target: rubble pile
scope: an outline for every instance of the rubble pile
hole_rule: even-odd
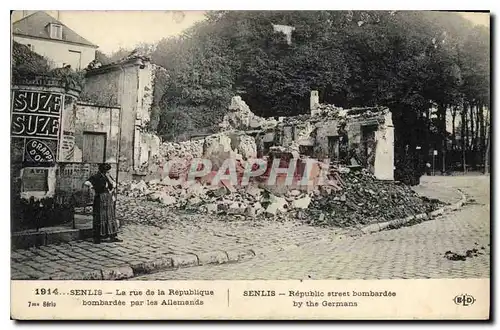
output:
[[[240,135],[238,138],[238,143],[236,147],[237,152],[241,155],[243,159],[252,159],[257,157],[257,147],[256,142],[254,137],[246,135]]]
[[[256,183],[240,188],[221,186],[217,187],[205,185],[199,182],[174,186],[164,185],[160,180],[153,180],[148,183],[142,181],[129,183],[119,188],[119,193],[129,197],[145,197],[149,201],[156,202],[165,207],[207,214],[241,215],[248,217],[256,217],[260,215],[274,216],[286,214],[290,209],[306,209],[312,200],[308,193],[296,189],[290,190],[283,196],[276,196],[266,189],[259,187]]]
[[[330,104],[319,104],[317,109],[316,110],[316,116],[329,116],[336,115],[341,116],[343,115],[345,111],[341,108],[334,106],[336,105]]]
[[[135,198],[142,197],[150,202],[154,202],[165,208],[193,213],[244,218],[263,218],[298,219],[311,225],[344,227],[362,225],[390,220],[432,211],[442,205],[439,201],[423,199],[407,186],[395,182],[379,181],[366,170],[354,171],[344,168],[338,170],[336,178],[330,177],[330,181],[337,182],[309,190],[289,188],[278,192],[261,184],[253,183],[247,186],[238,187],[222,184],[217,187],[196,182],[169,185],[159,180],[132,182],[119,186],[119,194]]]
[[[234,96],[231,101],[231,105],[229,107],[229,111],[224,117],[222,122],[219,126],[222,131],[235,130],[269,129],[274,127],[279,123],[274,119],[269,119],[257,116],[253,113],[245,102],[240,96]]]
[[[189,140],[178,143],[174,142],[165,142],[160,145],[160,155],[166,159],[185,158],[198,158],[202,156],[203,150],[203,140]]]
[[[408,186],[397,182],[377,180],[368,170],[363,169],[359,171],[346,171],[340,174],[343,190],[325,194],[319,198],[315,198],[306,213],[309,222],[316,225],[331,225],[343,227],[369,224],[397,219],[417,214],[430,212],[440,207],[442,203],[436,200],[431,200],[421,197]]]

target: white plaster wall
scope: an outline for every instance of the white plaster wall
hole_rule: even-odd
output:
[[[392,116],[389,111],[384,117],[385,121],[384,125],[379,128],[375,135],[377,141],[374,170],[374,174],[377,179],[384,180],[394,180],[394,127],[392,121]]]
[[[82,162],[82,154],[83,132],[87,131],[94,132],[99,132],[106,133],[107,140],[106,143],[106,159],[109,160],[118,158],[118,141],[120,136],[119,117],[120,108],[101,107],[97,105],[82,103],[78,103],[75,115],[75,142],[73,159],[67,161],[78,162]]]
[[[53,41],[45,39],[32,38],[21,36],[14,36],[14,41],[25,45],[29,44],[32,45],[32,50],[36,53],[45,57],[51,61],[51,65],[56,68],[61,67],[65,64],[70,64],[72,68],[77,70],[86,68],[90,62],[94,60],[95,58],[96,49],[89,46],[68,44],[62,41]],[[76,63],[73,56],[71,56],[69,50],[81,52],[81,63]]]
[[[154,156],[159,156],[160,152],[160,146],[161,142],[159,137],[155,135],[150,133],[138,132],[139,137],[139,141],[136,156],[137,154],[138,167],[145,163],[149,161],[149,156],[153,157]]]
[[[273,24],[273,28],[275,32],[280,32],[286,35],[286,39],[288,44],[290,45],[292,42],[292,33],[295,29],[296,28],[291,26],[285,25],[281,25]]]
[[[319,99],[319,95],[318,91],[311,91],[310,100],[310,108],[311,116],[313,116],[317,114],[318,113]]]
[[[148,64],[142,69],[138,69],[138,98],[137,111],[136,118],[141,121],[141,125],[143,125],[150,120],[151,107],[153,100],[154,69],[153,64]]]

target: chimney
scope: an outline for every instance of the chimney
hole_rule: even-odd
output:
[[[317,112],[317,110],[319,106],[319,93],[317,90],[313,90],[312,92],[311,90],[310,101],[310,110],[311,116],[314,116]]]

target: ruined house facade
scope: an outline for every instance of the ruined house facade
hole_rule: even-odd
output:
[[[97,170],[98,164],[107,161],[112,165],[113,172],[117,169],[118,147],[120,133],[119,116],[120,108],[87,103],[79,100],[80,88],[76,86],[68,86],[65,79],[43,76],[33,78],[15,79],[11,87],[12,102],[11,107],[11,183],[13,208],[12,221],[12,229],[20,229],[59,225],[71,220],[73,206],[87,206],[91,201],[91,197],[80,194],[83,183]],[[20,200],[36,202],[42,200],[42,204],[50,205],[41,214],[39,220],[35,221],[30,214],[30,207]]]
[[[147,130],[152,108],[155,73],[162,69],[151,64],[147,58],[136,54],[130,56],[118,62],[105,66],[94,65],[87,73],[84,85],[69,87],[64,79],[43,76],[32,78],[21,79],[12,82],[11,135],[13,150],[11,161],[11,177],[13,181],[13,193],[24,199],[34,198],[37,200],[47,198],[55,199],[65,207],[89,205],[92,196],[82,196],[82,185],[92,173],[97,171],[98,164],[106,162],[112,166],[111,174],[118,180],[129,180],[135,174],[140,173],[141,165],[160,152],[160,138]]]
[[[327,160],[331,163],[352,166],[362,166],[370,170],[379,180],[394,180],[394,130],[391,113],[388,108],[357,108],[345,110],[332,107],[319,105],[319,109],[314,109],[311,115],[285,118],[278,126],[278,137],[274,136],[278,143],[286,147],[299,149],[299,153],[323,160]]]
[[[119,107],[121,113],[120,122],[121,134],[119,142],[119,154],[118,158],[119,170],[120,179],[129,179],[135,174],[140,174],[141,165],[149,161],[153,156],[158,155],[160,146],[160,138],[153,133],[148,131],[152,107],[155,76],[161,68],[152,64],[146,56],[132,54],[120,61],[91,69],[87,72],[85,84],[82,94],[82,99],[101,104]]]
[[[378,107],[343,109],[332,105],[320,104],[318,91],[311,91],[310,113],[291,117],[282,117],[278,120],[262,118],[254,115],[240,97],[234,97],[228,113],[221,124],[221,130],[239,130],[255,137],[258,157],[266,155],[272,146],[281,146],[297,156],[306,156],[336,164],[367,167],[379,180],[394,180],[394,129],[391,112],[388,108]]]

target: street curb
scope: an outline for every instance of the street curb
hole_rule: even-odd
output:
[[[39,278],[39,280],[125,280],[140,276],[162,271],[213,264],[217,264],[234,263],[253,258],[259,255],[264,255],[275,252],[288,251],[313,243],[323,242],[331,242],[331,239],[320,239],[310,243],[302,244],[293,244],[286,246],[259,248],[228,250],[229,251],[220,250],[208,252],[203,252],[198,254],[166,255],[151,261],[137,262],[133,262],[122,266],[110,268],[104,268],[92,271],[66,274]],[[443,214],[448,211],[453,211],[459,209],[466,202],[467,198],[463,192],[457,189],[461,197],[460,201],[450,205],[447,205],[428,214],[424,213],[399,219],[369,225],[353,230],[340,231],[333,236],[336,238],[355,236],[359,236],[359,233],[366,234],[382,231],[391,226],[401,226],[415,219],[430,219]]]
[[[121,266],[84,272],[78,272],[60,275],[50,276],[45,276],[37,280],[124,280],[161,271],[212,264],[222,264],[226,263],[237,262],[252,258],[257,254],[252,250],[239,249],[224,251],[221,250],[194,254],[170,255],[153,260],[142,262],[134,262]]]
[[[364,234],[369,234],[381,231],[393,226],[398,228],[406,224],[415,219],[420,220],[429,219],[429,220],[448,212],[457,210],[463,206],[467,200],[466,195],[459,189],[456,191],[461,195],[461,199],[457,202],[450,205],[446,205],[438,209],[428,213],[423,213],[416,215],[398,219],[368,225],[358,228],[354,231],[350,230],[341,234],[349,236],[359,236],[359,233]]]
[[[79,239],[84,239],[88,238],[92,236],[92,228],[84,228],[82,229],[61,229],[56,231],[38,232],[20,233],[22,234],[15,233],[11,235],[11,249],[26,249],[34,247],[45,246],[51,244],[73,241]]]

